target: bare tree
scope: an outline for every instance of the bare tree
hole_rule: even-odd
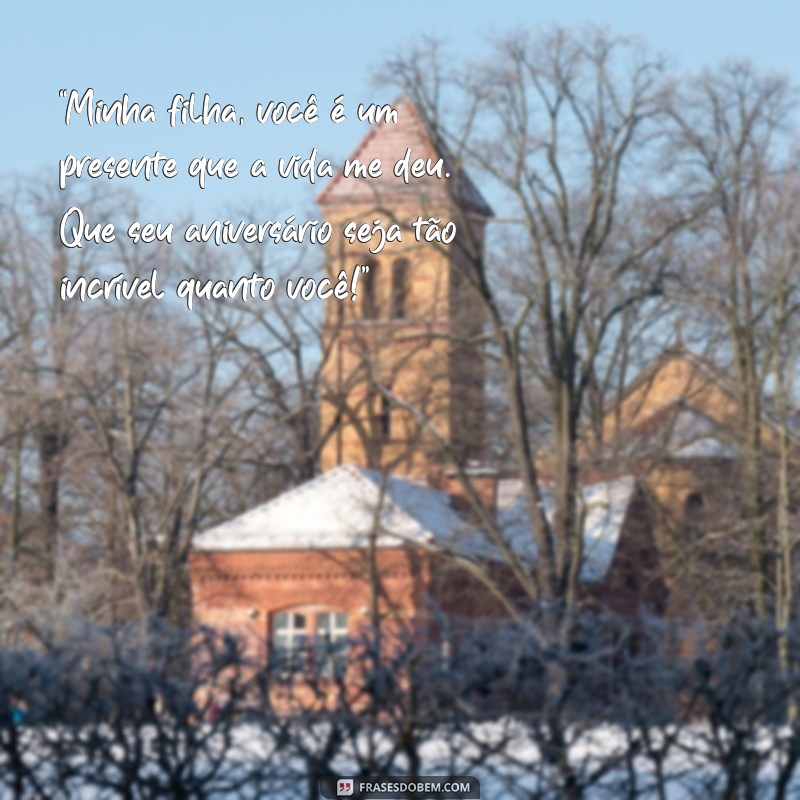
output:
[[[579,497],[581,442],[590,395],[607,382],[602,373],[618,367],[611,355],[631,313],[662,293],[671,237],[689,220],[666,179],[659,175],[656,158],[665,116],[668,86],[662,64],[637,45],[592,30],[581,36],[560,30],[544,37],[522,33],[497,42],[491,59],[462,68],[446,69],[436,46],[392,62],[389,67],[426,114],[435,133],[460,163],[497,184],[509,199],[499,218],[501,245],[492,258],[510,267],[515,280],[514,305],[502,304],[497,277],[478,260],[479,244],[471,238],[468,219],[460,220],[457,250],[472,260],[465,274],[482,300],[489,320],[489,336],[502,365],[516,466],[524,482],[539,562],[532,580],[520,578],[528,593],[546,608],[571,611],[577,607],[583,553]],[[535,380],[547,400],[549,439],[536,439],[525,385]],[[545,515],[537,453],[546,446],[553,458],[546,469],[555,486],[555,510],[551,519]]]
[[[761,74],[749,63],[731,63],[699,77],[680,94],[672,112],[675,128],[673,140],[678,151],[676,169],[704,212],[692,238],[693,262],[677,277],[685,298],[724,332],[720,342],[719,360],[731,363],[740,412],[739,429],[741,513],[749,537],[755,609],[762,618],[768,613],[771,582],[763,463],[771,434],[765,398],[778,353],[784,350],[781,340],[788,330],[788,318],[797,312],[786,290],[797,277],[797,264],[786,236],[773,237],[793,219],[786,198],[794,101],[793,90],[784,78]],[[776,325],[775,312],[783,318]]]

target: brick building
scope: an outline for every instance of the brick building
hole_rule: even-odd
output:
[[[391,220],[402,226],[403,242],[391,242],[377,255],[337,234],[332,237],[326,265],[332,278],[360,263],[371,268],[354,303],[326,303],[323,336],[326,354],[320,416],[324,440],[319,477],[196,537],[189,564],[195,620],[246,635],[254,654],[283,653],[289,661],[305,658],[316,640],[345,643],[377,618],[416,631],[430,628],[441,614],[473,620],[501,616],[504,610],[469,565],[502,570],[503,558],[465,507],[459,482],[448,477],[451,463],[480,464],[486,439],[483,356],[479,344],[484,319],[469,287],[470,266],[482,251],[485,225],[493,213],[477,189],[438,142],[413,104],[400,102],[398,123],[375,125],[352,156],[365,163],[380,157],[385,175],[376,179],[336,176],[319,197],[326,218],[339,231],[350,221]],[[581,575],[586,599],[630,615],[645,607],[657,613],[691,613],[679,557],[698,541],[697,531],[729,500],[718,488],[730,484],[738,455],[730,432],[735,425],[737,405],[722,376],[704,361],[682,350],[666,354],[629,386],[603,421],[603,444],[581,489],[585,557]],[[524,559],[536,559],[520,482],[476,467],[472,477],[506,542]],[[419,217],[458,221],[459,250],[414,239],[408,224]],[[412,157],[442,161],[449,180],[432,178],[406,184],[388,168],[409,149]]]
[[[753,597],[753,557],[751,535],[742,517],[744,487],[748,485],[742,470],[741,408],[737,389],[717,365],[679,345],[659,356],[629,385],[603,419],[603,445],[594,457],[600,466],[625,464],[636,476],[650,508],[656,571],[663,584],[663,614],[690,623],[701,619],[722,621]],[[774,518],[774,478],[778,424],[766,414],[758,432],[763,451],[759,465],[763,507],[761,525],[770,526]],[[797,465],[797,440],[789,422],[793,451],[792,462]]]
[[[406,402],[433,423],[458,460],[480,459],[483,450],[484,376],[482,353],[476,343],[483,331],[483,310],[468,285],[472,262],[482,255],[485,224],[493,213],[467,175],[458,170],[411,103],[398,103],[398,123],[374,126],[352,156],[366,164],[379,157],[384,175],[376,179],[335,176],[318,199],[326,218],[338,232],[351,221],[370,222],[376,219],[400,225],[403,241],[388,243],[378,255],[371,255],[368,244],[350,243],[343,236],[333,236],[327,255],[327,268],[332,279],[344,270],[348,275],[355,263],[370,266],[355,303],[326,303],[324,327],[325,358],[321,424],[326,443],[319,462],[323,472],[339,464],[356,464],[427,479],[440,468],[441,446],[399,402],[391,403],[391,396]],[[409,225],[419,218],[455,222],[458,230],[458,246],[445,247],[435,242],[417,241]],[[390,167],[408,151],[411,159],[434,163],[442,158],[442,169],[449,179],[421,178],[405,183]]]

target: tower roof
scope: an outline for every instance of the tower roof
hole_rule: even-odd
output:
[[[381,159],[382,175],[378,178],[357,178],[352,175],[346,177],[339,171],[318,196],[320,206],[367,204],[378,206],[405,202],[437,204],[456,203],[464,209],[485,217],[493,216],[491,208],[464,170],[458,166],[455,159],[432,129],[417,106],[408,99],[403,98],[392,105],[397,110],[397,123],[382,122],[374,124],[350,157],[366,164],[376,158]],[[405,156],[409,148],[411,162],[417,159],[443,160],[443,174],[450,177],[440,179],[434,176],[410,179],[408,183],[394,174],[394,165]]]

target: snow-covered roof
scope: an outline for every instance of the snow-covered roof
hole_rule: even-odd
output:
[[[735,459],[739,457],[739,452],[729,428],[721,424],[702,411],[689,405],[684,405],[681,399],[670,398],[649,418],[648,423],[630,431],[622,441],[607,444],[608,453],[615,455],[624,454],[629,458],[640,460],[648,458],[685,460],[696,459]]]
[[[733,459],[738,456],[738,450],[730,441],[730,434],[718,423],[696,409],[689,407],[680,410],[671,427],[666,455],[681,459],[698,458],[718,458]]]
[[[738,449],[731,443],[714,436],[709,436],[696,439],[684,445],[673,452],[672,457],[676,459],[736,459],[739,454]]]
[[[366,546],[373,531],[377,531],[376,544],[381,547],[394,547],[415,542],[447,547],[468,533],[465,520],[451,508],[449,496],[429,487],[399,478],[387,478],[372,470],[344,465],[323,474],[231,520],[197,535],[194,540],[195,550],[336,549]]]
[[[194,549],[200,551],[296,550],[301,549],[343,549],[364,547],[375,530],[377,547],[394,547],[417,544],[465,556],[498,557],[498,550],[481,531],[454,510],[447,494],[407,479],[383,476],[377,472],[355,466],[339,466],[229,521],[195,536]],[[608,482],[593,483],[582,488],[582,507],[585,516],[583,581],[601,580],[611,564],[635,484],[634,478],[627,476]],[[498,521],[501,533],[515,552],[530,562],[536,561],[536,550],[520,481],[501,480],[498,489]],[[552,513],[553,492],[545,485],[543,489],[546,512]]]
[[[581,571],[581,580],[586,582],[602,580],[612,562],[635,487],[635,479],[631,476],[623,476],[614,480],[588,484],[581,487],[581,513],[584,519],[583,536],[584,558]],[[505,538],[515,552],[533,562],[537,554],[521,481],[502,481],[498,493],[498,521]],[[554,493],[551,486],[543,485],[542,490],[544,509],[551,520],[554,508]]]

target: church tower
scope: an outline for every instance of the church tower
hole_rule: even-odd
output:
[[[320,421],[323,444],[319,463],[323,472],[343,463],[369,467],[429,480],[438,478],[452,460],[481,459],[483,452],[485,403],[482,343],[484,313],[473,284],[482,260],[485,224],[493,213],[472,182],[443,147],[414,104],[404,99],[395,105],[398,121],[375,123],[351,157],[366,165],[380,158],[383,173],[376,177],[337,174],[318,198],[325,217],[334,229],[326,254],[328,275],[334,283],[343,269],[351,277],[356,264],[370,267],[359,275],[355,300],[325,302],[324,356]],[[376,254],[377,236],[368,243],[351,242],[342,234],[349,223],[373,225],[379,219],[385,229],[397,223],[403,241],[389,242]],[[412,223],[419,219],[438,219],[440,232],[449,221],[457,228],[453,242],[425,241],[430,227],[422,225],[418,242]],[[395,174],[395,164],[407,157],[410,165],[419,159],[433,167],[442,158],[441,174],[406,179]]]

